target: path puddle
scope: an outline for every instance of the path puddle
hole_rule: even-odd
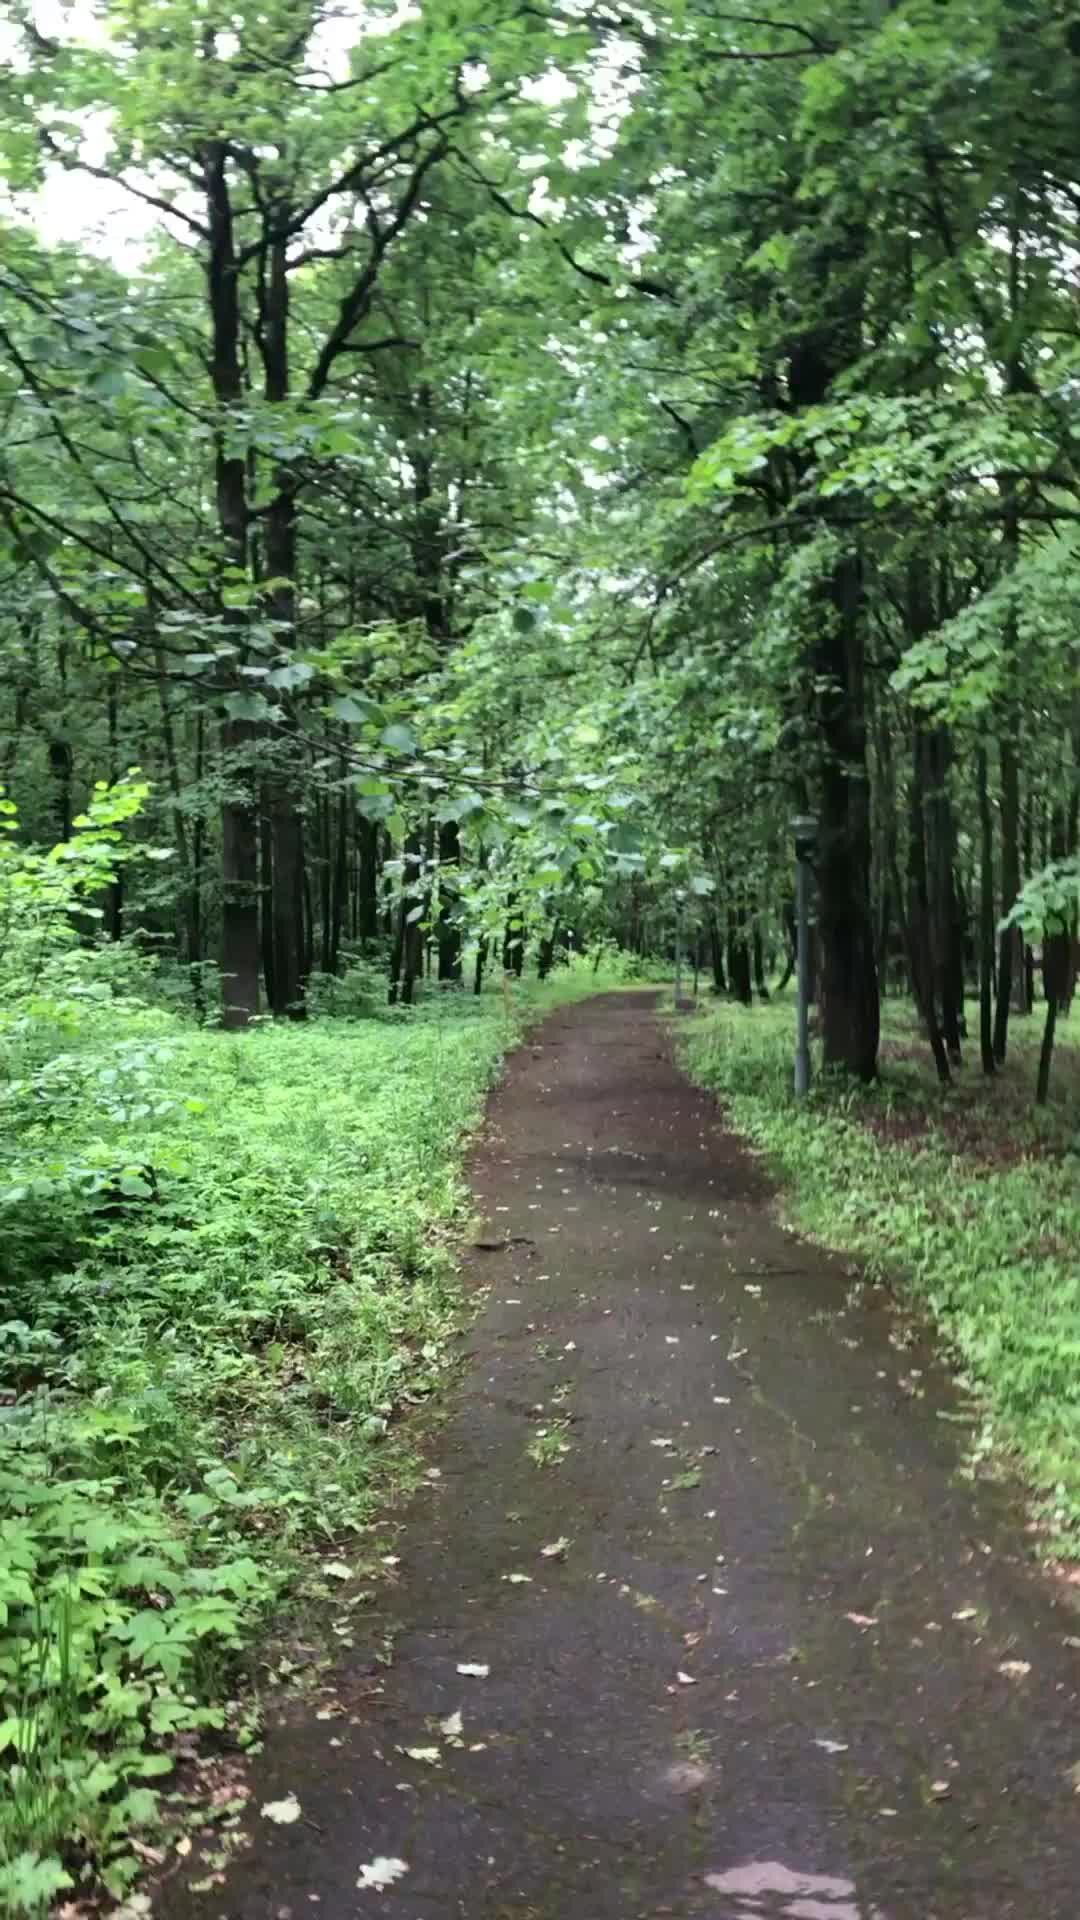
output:
[[[853,1881],[837,1877],[792,1870],[779,1861],[750,1861],[729,1870],[705,1874],[705,1885],[731,1899],[715,1920],[886,1920],[878,1909],[869,1910],[859,1903]]]

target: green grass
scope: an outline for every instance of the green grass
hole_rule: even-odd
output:
[[[50,1027],[51,1013],[0,1032],[5,1089],[0,1107],[0,1760],[10,1771],[0,1810],[0,1910],[32,1912],[65,1887],[98,1881],[121,1894],[140,1866],[132,1838],[154,1836],[177,1756],[254,1738],[257,1645],[298,1599],[331,1595],[342,1566],[365,1573],[365,1529],[389,1496],[412,1482],[418,1461],[397,1416],[439,1390],[460,1310],[452,1238],[464,1204],[461,1153],[503,1051],[534,1012],[607,984],[582,966],[523,991],[433,1000],[409,1016],[262,1027],[239,1037],[200,1028],[123,990]]]
[[[893,1002],[887,1006],[880,1085],[864,1090],[819,1079],[808,1103],[797,1104],[790,1093],[794,1011],[789,998],[765,1007],[715,1006],[683,1024],[682,1042],[689,1071],[721,1098],[736,1130],[762,1148],[781,1182],[785,1212],[794,1225],[829,1247],[857,1254],[870,1273],[899,1287],[935,1317],[964,1380],[981,1399],[986,1415],[977,1447],[985,1455],[1010,1455],[1036,1493],[1046,1546],[1053,1552],[1080,1558],[1080,1057],[1068,1038],[1057,1061],[1051,1105],[1040,1114],[1031,1106],[1041,1019],[1014,1021],[1008,1067],[991,1082],[982,1078],[975,1047],[951,1090],[939,1091],[911,1011]]]

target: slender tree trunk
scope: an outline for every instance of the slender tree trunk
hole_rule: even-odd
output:
[[[475,955],[473,989],[474,995],[479,996],[482,991],[484,972],[488,956],[489,942],[486,935],[478,938]]]
[[[980,844],[979,940],[979,1002],[981,1063],[984,1074],[990,1075],[997,1071],[993,1040],[993,980],[995,917],[994,908],[993,841],[986,748],[981,739],[976,749],[976,775]]]
[[[1013,740],[1003,736],[999,744],[1001,793],[1001,853],[1002,887],[1001,911],[1003,920],[1014,906],[1020,890],[1020,812],[1018,755]],[[994,1050],[996,1062],[1003,1064],[1006,1058],[1010,1008],[1019,968],[1021,937],[1017,928],[1005,926],[1000,935],[998,961],[998,989],[994,1029]]]
[[[462,938],[457,914],[458,904],[458,880],[461,853],[459,829],[456,821],[440,823],[438,837],[440,906],[438,928],[438,979],[444,983],[460,983],[462,978]]]
[[[952,1081],[949,1060],[938,1014],[932,946],[924,802],[927,777],[928,742],[924,731],[916,725],[912,745],[912,769],[909,800],[908,898],[907,933],[913,992],[925,1027],[939,1079],[944,1085]]]
[[[751,939],[754,987],[760,1001],[767,1003],[770,997],[767,983],[762,935],[755,905],[752,911],[752,928]]]
[[[216,447],[216,496],[224,564],[246,578],[249,560],[246,462],[230,445],[245,394],[240,349],[239,274],[227,172],[228,144],[220,138],[207,139],[202,153],[209,239],[207,277],[211,330],[211,377],[219,414]],[[243,1027],[258,1010],[259,954],[258,925],[258,831],[255,807],[257,730],[250,721],[227,711],[222,730],[223,759],[221,953],[224,996],[223,1021],[228,1027]],[[222,623],[233,631],[243,665],[245,615],[223,604]]]
[[[959,926],[954,877],[955,829],[950,788],[952,745],[947,728],[937,727],[926,737],[924,755],[926,774],[926,808],[932,824],[932,939],[937,1001],[941,1009],[941,1027],[951,1063],[958,1066],[962,1061],[961,1034],[963,1015],[963,960],[955,951]]]
[[[107,679],[108,775],[111,784],[118,780],[120,771],[119,738],[119,709],[118,676],[114,671]],[[123,936],[124,869],[119,866],[114,879],[109,885],[107,892],[105,927],[110,940],[119,941]]]
[[[713,992],[719,997],[727,994],[727,982],[724,964],[723,945],[717,912],[712,908],[709,915],[708,929],[713,982]]]
[[[820,1012],[824,1064],[841,1067],[867,1083],[876,1076],[880,1030],[880,1007],[871,892],[872,840],[866,730],[865,642],[860,557],[850,532],[839,526],[835,534],[842,551],[821,594],[806,663],[817,691],[817,720],[821,760],[817,878]],[[786,359],[791,403],[799,409],[828,402],[835,382],[861,351],[861,263],[867,254],[863,229],[855,224],[822,236],[817,253],[820,322],[791,342]]]
[[[188,938],[187,953],[195,1010],[200,1019],[205,1016],[206,1006],[204,973],[203,910],[206,823],[202,800],[202,789],[205,772],[205,716],[200,706],[195,715],[194,776],[197,799],[191,830],[191,865],[188,895]]]
[[[349,851],[353,830],[352,811],[352,795],[347,783],[347,768],[343,757],[341,768],[341,785],[338,805],[336,832],[332,857],[329,924],[329,943],[326,969],[327,973],[336,973],[339,965],[341,940],[348,907]]]
[[[524,953],[524,925],[516,892],[510,892],[507,901],[507,917],[503,943],[502,963],[504,972],[511,972],[520,977],[523,969]]]
[[[746,924],[747,918],[745,906],[740,902],[737,908],[733,903],[728,906],[728,938],[727,969],[731,992],[742,1004],[750,1006],[753,1000],[750,953],[746,935]]]

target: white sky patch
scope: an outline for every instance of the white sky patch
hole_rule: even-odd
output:
[[[0,197],[17,217],[30,222],[46,245],[81,244],[89,251],[134,271],[162,228],[180,241],[191,240],[186,228],[127,192],[122,185],[49,164],[41,187],[33,194]],[[587,83],[590,96],[590,137],[568,141],[562,158],[574,170],[604,158],[613,148],[639,83],[639,51],[631,42],[615,40],[593,66]],[[365,38],[381,38],[422,17],[422,6],[404,0],[388,15],[371,14],[352,0],[326,11],[313,32],[304,61],[313,90],[350,78],[352,50]],[[89,47],[109,44],[109,29],[89,0],[36,0],[32,14],[37,30],[47,38]],[[521,97],[551,110],[554,115],[578,95],[581,83],[552,66],[542,74],[522,81]],[[82,114],[81,156],[91,165],[103,166],[108,152],[111,115],[103,111]],[[529,211],[553,222],[565,213],[566,201],[550,193],[550,180],[541,172],[531,185]],[[24,71],[30,58],[16,25],[0,19],[0,60]],[[132,184],[176,197],[192,212],[191,190],[158,174],[132,173]],[[225,61],[239,51],[240,38],[227,13],[216,37],[216,52]],[[463,68],[465,90],[479,93],[491,80],[487,66],[479,59]],[[623,257],[635,258],[651,244],[641,222],[632,220],[629,246],[622,249]],[[529,153],[518,162],[525,173],[544,167],[547,156]]]

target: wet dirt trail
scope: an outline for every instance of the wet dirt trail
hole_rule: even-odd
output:
[[[259,1801],[295,1791],[305,1817],[287,1828],[256,1820],[256,1846],[219,1889],[189,1897],[175,1880],[154,1907],[165,1914],[450,1920],[1071,1920],[1080,1915],[1080,1803],[1068,1771],[1080,1760],[1079,1653],[1066,1644],[1080,1624],[1027,1560],[1020,1514],[1005,1491],[964,1479],[958,1404],[931,1357],[902,1345],[888,1308],[853,1294],[849,1270],[775,1224],[767,1183],[709,1101],[678,1073],[648,997],[608,995],[553,1016],[511,1063],[472,1167],[485,1244],[468,1262],[491,1298],[469,1337],[469,1359],[431,1453],[434,1477],[400,1518],[398,1584],[381,1609],[397,1626],[393,1668],[374,1670],[357,1654],[335,1679],[344,1716],[319,1722],[310,1704],[269,1733],[254,1781]],[[561,1464],[539,1468],[526,1451],[544,1426],[570,1443]],[[393,1884],[357,1888],[363,1866],[387,1859],[408,1863]],[[563,1558],[540,1551],[565,1537]]]

